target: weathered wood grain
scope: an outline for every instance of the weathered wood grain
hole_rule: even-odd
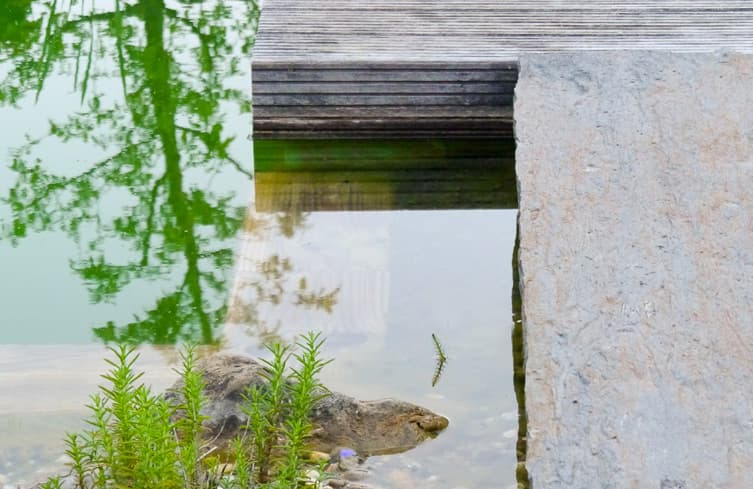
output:
[[[440,65],[433,61],[417,59],[412,60],[400,59],[387,60],[367,59],[354,61],[333,59],[328,61],[309,59],[305,61],[264,61],[264,69],[275,69],[291,72],[311,70],[349,70],[361,72],[377,69],[383,71],[405,72],[409,71],[424,72],[432,72],[450,74],[461,71],[469,71],[473,73],[480,70],[493,72],[506,71],[517,72],[517,61],[486,61],[481,67],[477,61],[460,60],[448,61]]]
[[[456,139],[471,139],[512,138],[513,134],[512,126],[504,130],[483,132],[473,129],[458,129],[438,131],[434,129],[428,130],[388,130],[384,131],[366,130],[349,131],[333,125],[332,129],[327,130],[322,128],[305,130],[273,130],[269,131],[255,130],[253,135],[255,139],[323,139],[327,140],[335,138],[342,139],[368,139],[372,138],[393,139],[402,139],[406,140],[443,138]]]
[[[256,66],[275,61],[287,62],[400,61],[468,62],[474,60],[515,61],[522,52],[604,49],[618,47],[622,49],[660,49],[713,51],[719,48],[752,51],[753,4],[749,1],[719,0],[689,0],[625,1],[581,0],[569,2],[558,0],[476,0],[470,1],[400,0],[323,0],[316,2],[304,2],[300,0],[267,0],[260,22],[260,28],[254,56]]]
[[[497,83],[483,82],[410,82],[394,83],[382,81],[378,82],[368,82],[364,81],[323,83],[310,81],[300,82],[261,83],[256,85],[254,93],[258,95],[320,94],[389,94],[439,94],[443,95],[474,94],[510,94],[514,89],[515,82],[511,81]]]
[[[359,106],[364,105],[373,106],[386,105],[390,106],[397,105],[409,106],[413,105],[424,106],[483,106],[510,105],[512,101],[512,94],[500,95],[473,94],[441,95],[420,93],[402,94],[392,94],[385,93],[347,94],[336,95],[317,93],[278,95],[256,95],[253,100],[257,106],[276,105],[320,106],[324,105],[347,106]]]
[[[277,118],[275,119],[265,119],[259,123],[259,129],[274,130],[283,130],[332,129],[335,124],[345,130],[398,130],[403,129],[407,131],[414,130],[439,130],[444,129],[451,130],[461,124],[468,129],[477,129],[481,131],[506,128],[509,122],[496,119],[454,118],[399,119],[382,118],[366,119],[313,119],[285,118]]]
[[[256,137],[301,133],[301,137],[317,137],[315,126],[328,132],[327,137],[338,132],[338,121],[345,137],[356,137],[370,127],[379,132],[392,122],[395,126],[382,134],[408,138],[406,121],[441,117],[444,122],[417,123],[415,136],[427,131],[429,136],[456,136],[479,130],[480,121],[459,109],[478,108],[490,119],[490,128],[506,127],[505,134],[511,134],[510,118],[496,109],[511,106],[519,56],[525,53],[607,50],[669,50],[683,52],[708,52],[723,49],[753,53],[753,0],[634,0],[630,1],[580,0],[568,2],[560,0],[323,0],[311,3],[300,0],[265,0],[253,57],[254,127]],[[497,129],[483,132],[493,137],[501,134]],[[280,120],[295,117],[299,122]]]
[[[512,106],[464,106],[460,107],[402,106],[381,106],[377,107],[363,106],[354,107],[334,106],[288,106],[276,105],[274,106],[254,106],[254,116],[258,119],[263,119],[284,117],[293,118],[380,118],[403,119],[432,118],[478,118],[503,119],[512,122]]]

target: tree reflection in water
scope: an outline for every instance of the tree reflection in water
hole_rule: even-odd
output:
[[[62,231],[79,244],[80,255],[70,260],[71,269],[85,282],[93,303],[114,302],[125,287],[159,279],[171,282],[149,310],[135,314],[127,325],[109,321],[93,330],[101,341],[164,344],[185,340],[213,343],[226,312],[227,275],[233,261],[234,239],[243,224],[246,209],[234,195],[208,190],[211,179],[230,171],[251,183],[250,158],[235,159],[230,145],[240,136],[225,124],[237,113],[250,113],[250,102],[246,89],[233,88],[227,81],[245,75],[259,12],[254,0],[173,1],[159,0],[113,0],[109,2],[70,0],[4,0],[0,12],[0,73],[6,75],[0,86],[0,104],[17,105],[41,97],[50,78],[61,73],[69,77],[81,100],[79,109],[51,122],[46,135],[28,140],[13,149],[10,165],[16,179],[4,200],[11,210],[10,220],[3,217],[0,237],[17,244],[29,235],[46,231]],[[52,161],[49,151],[41,158],[42,146],[51,142],[95,147],[104,156],[94,161]],[[293,214],[277,216],[283,233],[292,234],[305,219]],[[104,202],[125,191],[129,197],[118,213]]]

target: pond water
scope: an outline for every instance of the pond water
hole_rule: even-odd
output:
[[[87,397],[98,385],[106,345],[120,340],[139,344],[147,381],[160,390],[174,381],[175,345],[188,339],[218,349],[262,355],[266,340],[292,341],[301,331],[321,330],[327,338],[326,354],[336,359],[321,376],[329,388],[364,399],[394,397],[416,403],[450,417],[450,427],[437,438],[403,454],[369,458],[373,483],[385,488],[514,487],[518,421],[513,382],[511,331],[512,254],[516,218],[509,146],[479,142],[349,142],[251,141],[249,63],[259,8],[247,1],[105,0],[5,0],[0,7],[0,355],[0,486],[28,483],[56,466],[64,431],[80,428]],[[449,359],[438,380],[432,333],[443,343]]]

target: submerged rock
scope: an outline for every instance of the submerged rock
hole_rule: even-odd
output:
[[[310,449],[328,453],[340,446],[351,447],[362,456],[403,452],[436,435],[448,426],[448,419],[422,407],[407,402],[391,399],[364,401],[333,392],[315,405],[310,418],[315,428],[310,441]],[[241,408],[244,401],[242,396],[250,386],[264,387],[266,383],[264,373],[268,370],[262,365],[249,357],[219,353],[201,360],[197,365],[202,372],[206,386],[204,391],[207,401],[201,413],[209,417],[204,423],[207,438],[221,450],[240,433],[248,420]],[[182,382],[178,381],[168,392],[166,397],[173,402],[179,402]]]

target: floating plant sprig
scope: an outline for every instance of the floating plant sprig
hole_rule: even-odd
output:
[[[447,357],[445,351],[437,337],[433,332],[431,335],[435,349],[436,356],[437,362],[432,380],[432,387],[436,386],[443,372],[445,365],[447,361]]]

